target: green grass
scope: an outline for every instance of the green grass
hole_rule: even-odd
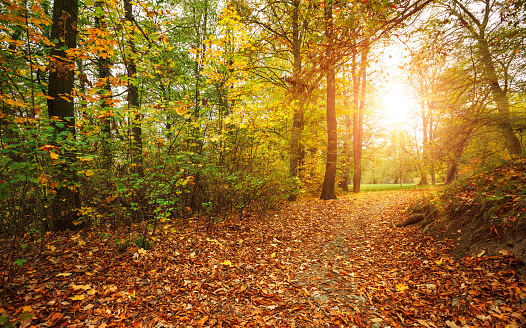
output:
[[[402,186],[399,184],[362,184],[361,187],[361,191],[364,192],[372,192],[381,191],[394,190],[417,189],[433,189],[438,187],[438,185],[436,186],[420,186],[416,184],[403,184]],[[352,190],[352,186],[349,186],[349,189]]]

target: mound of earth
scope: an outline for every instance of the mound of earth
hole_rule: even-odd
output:
[[[485,254],[490,256],[501,255],[512,255],[521,261],[522,265],[517,268],[522,275],[526,274],[526,211],[526,158],[521,158],[506,162],[487,171],[481,172],[440,191],[438,196],[433,199],[424,200],[412,206],[411,211],[425,216],[430,214],[433,209],[438,215],[431,216],[432,220],[424,220],[424,226],[437,237],[442,238],[446,237],[454,241],[453,254],[457,257],[476,254],[480,256]]]

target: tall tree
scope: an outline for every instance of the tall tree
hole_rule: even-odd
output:
[[[354,164],[353,187],[353,193],[360,193],[362,169],[361,171],[362,163],[363,135],[363,125],[366,95],[367,81],[367,75],[368,55],[370,50],[369,45],[369,37],[365,36],[364,45],[361,51],[361,59],[359,72],[356,74],[355,68],[353,74],[353,99],[354,97],[353,106],[354,109],[353,114],[353,154]]]
[[[326,42],[327,46],[325,54],[326,65],[327,95],[326,115],[327,125],[327,142],[326,165],[322,191],[320,198],[326,200],[336,198],[335,189],[336,170],[337,160],[337,131],[336,108],[336,72],[333,61],[335,54],[333,35],[334,31],[333,14],[333,0],[325,0],[324,7],[324,15],[326,23],[325,35],[327,40]]]
[[[101,139],[102,145],[102,154],[104,166],[105,169],[110,169],[113,161],[109,141],[111,133],[111,112],[108,107],[108,104],[111,103],[111,96],[112,92],[110,80],[111,74],[111,62],[109,56],[100,54],[97,59],[98,73],[98,78],[102,84],[102,88],[99,92],[101,95],[100,107],[101,109],[102,129],[103,134]],[[95,28],[99,29],[99,31],[103,31],[106,27],[103,7],[104,1],[98,1],[94,4],[96,8],[100,8],[102,10],[96,10],[95,24]]]
[[[54,129],[54,143],[58,146],[63,146],[64,150],[65,160],[59,162],[56,179],[60,182],[52,208],[53,217],[65,216],[72,217],[76,216],[76,210],[80,205],[79,193],[74,183],[77,179],[76,163],[76,157],[74,145],[75,133],[75,118],[73,93],[75,61],[67,55],[67,50],[75,49],[77,40],[78,0],[55,0],[53,6],[51,38],[56,43],[50,53],[48,95],[48,113]]]
[[[139,109],[139,95],[136,58],[136,48],[133,40],[134,36],[133,32],[129,37],[128,44],[132,54],[126,58],[126,66],[128,78],[128,92],[127,97],[129,110],[133,113],[132,126],[132,162],[135,168],[135,172],[142,176],[144,175],[143,160],[143,144],[142,140],[141,115]],[[131,0],[124,0],[125,18],[129,25],[128,26],[132,32],[135,31],[136,23],[133,11],[133,5]]]
[[[441,4],[460,22],[460,26],[468,32],[469,37],[475,41],[478,47],[478,57],[484,68],[483,73],[490,89],[499,114],[498,126],[500,133],[504,136],[505,145],[509,154],[517,156],[522,154],[522,145],[513,130],[510,117],[510,105],[508,93],[507,77],[502,77],[503,83],[501,83],[490,44],[492,36],[492,30],[495,24],[499,24],[499,17],[494,16],[500,14],[502,7],[507,5],[503,1],[497,0],[484,0],[479,2],[485,7],[475,6],[470,6],[471,1],[452,0],[454,1],[441,1]]]

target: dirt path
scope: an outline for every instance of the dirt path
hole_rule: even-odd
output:
[[[393,224],[407,218],[402,211],[420,193],[413,191],[372,193],[343,197],[334,201],[311,200],[290,204],[264,217],[252,217],[239,224],[225,223],[212,232],[181,231],[170,225],[163,226],[151,250],[145,251],[132,247],[120,253],[110,241],[115,237],[93,232],[85,236],[72,235],[50,243],[46,254],[33,256],[4,292],[0,307],[0,317],[21,321],[23,313],[33,315],[20,326],[117,327],[392,327],[518,327],[525,326],[526,288],[513,271],[514,258],[508,257],[487,257],[481,254],[460,260],[453,260],[446,254],[449,246],[424,235],[415,227],[399,229]]]

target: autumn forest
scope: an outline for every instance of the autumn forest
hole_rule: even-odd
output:
[[[526,324],[526,286],[521,277],[522,261],[526,260],[526,190],[525,132],[526,126],[526,1],[503,0],[232,0],[0,0],[0,326],[12,327],[216,327],[406,327],[518,327]]]

